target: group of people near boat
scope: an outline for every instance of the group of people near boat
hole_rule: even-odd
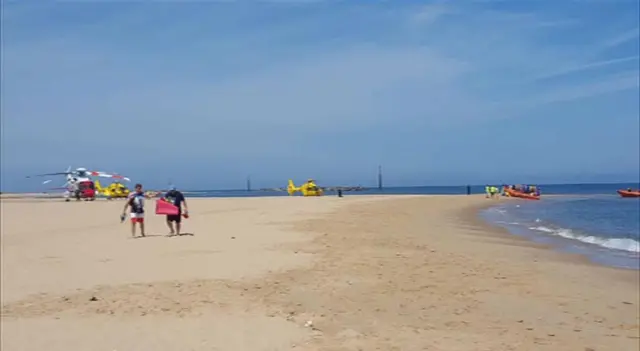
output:
[[[495,186],[491,186],[487,185],[485,188],[486,197],[489,198],[494,198],[500,195],[500,190],[499,188]]]

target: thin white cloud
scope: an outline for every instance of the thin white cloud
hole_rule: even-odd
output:
[[[609,66],[620,63],[635,61],[639,61],[640,56],[633,56],[613,59],[573,66],[562,69],[552,72],[541,75],[535,78],[538,80],[553,78],[564,75],[598,68]]]
[[[546,93],[538,95],[527,103],[533,106],[544,104],[581,100],[592,97],[622,91],[636,89],[640,86],[640,71],[635,70],[625,72],[611,75],[607,77],[603,78],[596,82],[585,83],[556,89]]]
[[[424,5],[419,8],[413,13],[409,16],[409,21],[411,25],[427,25],[432,24],[448,14],[455,13],[452,7],[443,2],[436,2],[428,5]]]
[[[630,62],[638,59],[639,55],[635,55],[619,58],[613,58],[602,60],[601,57],[610,49],[618,46],[630,41],[638,38],[639,33],[639,29],[635,28],[621,33],[611,38],[598,42],[595,45],[587,46],[577,50],[575,54],[576,57],[569,60],[573,63],[565,64],[564,68],[557,69],[553,68],[551,69],[547,68],[530,78],[534,81],[548,79],[558,77],[567,74],[579,72],[596,68],[605,67],[626,62]],[[555,62],[554,67],[562,65],[562,62]]]
[[[605,41],[601,45],[601,49],[607,49],[615,47],[626,43],[630,41],[636,40],[637,41],[640,35],[640,28],[638,27],[624,32],[616,36]]]
[[[570,27],[576,25],[580,23],[580,21],[576,19],[564,19],[560,20],[555,20],[541,21],[537,23],[537,26],[541,28],[557,28]]]

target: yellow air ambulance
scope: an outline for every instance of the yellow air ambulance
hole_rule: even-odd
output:
[[[324,195],[323,190],[319,187],[318,187],[313,179],[308,179],[308,181],[299,187],[295,186],[292,180],[289,180],[287,191],[291,197],[296,192],[301,192],[304,197],[313,196],[320,196]]]

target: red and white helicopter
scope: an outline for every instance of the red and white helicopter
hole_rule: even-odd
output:
[[[93,201],[96,197],[96,192],[95,185],[91,177],[103,177],[121,180],[130,181],[130,179],[121,175],[108,173],[100,171],[91,171],[84,168],[79,168],[72,170],[68,167],[67,171],[42,174],[31,176],[27,176],[27,178],[47,176],[62,175],[66,176],[66,182],[61,187],[55,189],[64,189],[65,191],[64,195],[65,201],[69,201],[71,196],[75,197],[78,200],[83,199],[86,201]],[[45,184],[51,182],[51,180],[47,180],[42,183]]]

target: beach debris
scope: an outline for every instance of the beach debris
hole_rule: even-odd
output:
[[[231,236],[231,239],[236,239],[236,237],[235,236]]]
[[[311,327],[312,329],[313,325],[313,322],[310,320],[308,320],[305,324],[304,326],[307,327]]]
[[[93,296],[88,300],[93,302],[94,301],[98,301],[97,297]]]
[[[633,303],[632,302],[624,301],[621,303],[629,305],[633,305]]]

